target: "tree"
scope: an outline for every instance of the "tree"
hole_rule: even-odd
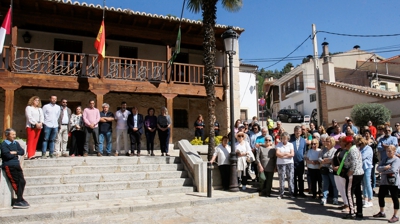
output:
[[[356,126],[362,127],[367,125],[368,121],[372,121],[372,122],[375,126],[384,124],[386,122],[390,120],[391,116],[391,111],[383,105],[382,104],[372,103],[364,103],[360,104],[357,104],[352,108],[351,117],[354,122]]]
[[[207,96],[208,116],[208,127],[210,127],[209,135],[208,152],[208,159],[210,160],[212,157],[213,150],[215,146],[214,140],[215,134],[214,130],[215,106],[215,90],[216,74],[214,69],[215,65],[216,43],[214,29],[216,22],[217,4],[218,0],[188,0],[187,6],[190,11],[197,13],[202,11],[203,23],[203,62],[205,67],[204,76],[204,83],[206,91]],[[242,4],[242,0],[221,0],[222,6],[229,11],[237,11],[241,8]]]

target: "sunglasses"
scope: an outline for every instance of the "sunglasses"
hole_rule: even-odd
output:
[[[311,145],[317,145],[317,143],[311,143]]]
[[[242,135],[238,135],[239,138],[244,138],[244,136]]]
[[[271,142],[272,142],[272,140],[268,139],[264,141]]]

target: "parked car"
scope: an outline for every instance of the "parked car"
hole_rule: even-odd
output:
[[[304,117],[303,116],[298,110],[294,109],[283,109],[278,112],[278,120],[282,121],[283,122],[285,121],[289,123],[296,122],[302,122],[304,121]]]

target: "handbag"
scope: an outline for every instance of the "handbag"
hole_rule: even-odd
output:
[[[331,172],[330,171],[328,167],[321,167],[320,170],[320,174],[323,175],[327,175]]]
[[[396,174],[394,173],[388,173],[390,174],[386,174],[387,178],[388,184],[393,186],[396,185]]]
[[[348,177],[347,174],[349,170],[350,169],[346,168],[343,167],[341,171],[339,176],[344,177],[342,178],[347,178]]]
[[[255,158],[253,153],[251,151],[247,156],[247,160],[245,160],[249,163],[251,163],[255,161]]]

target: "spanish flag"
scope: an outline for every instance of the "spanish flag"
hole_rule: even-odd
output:
[[[0,54],[2,53],[4,45],[6,34],[10,34],[11,28],[11,7],[6,15],[6,16],[3,21],[2,25],[0,29]]]
[[[95,49],[97,50],[98,56],[98,61],[102,61],[105,57],[105,32],[104,19],[101,24],[101,26],[98,35],[94,44]]]

